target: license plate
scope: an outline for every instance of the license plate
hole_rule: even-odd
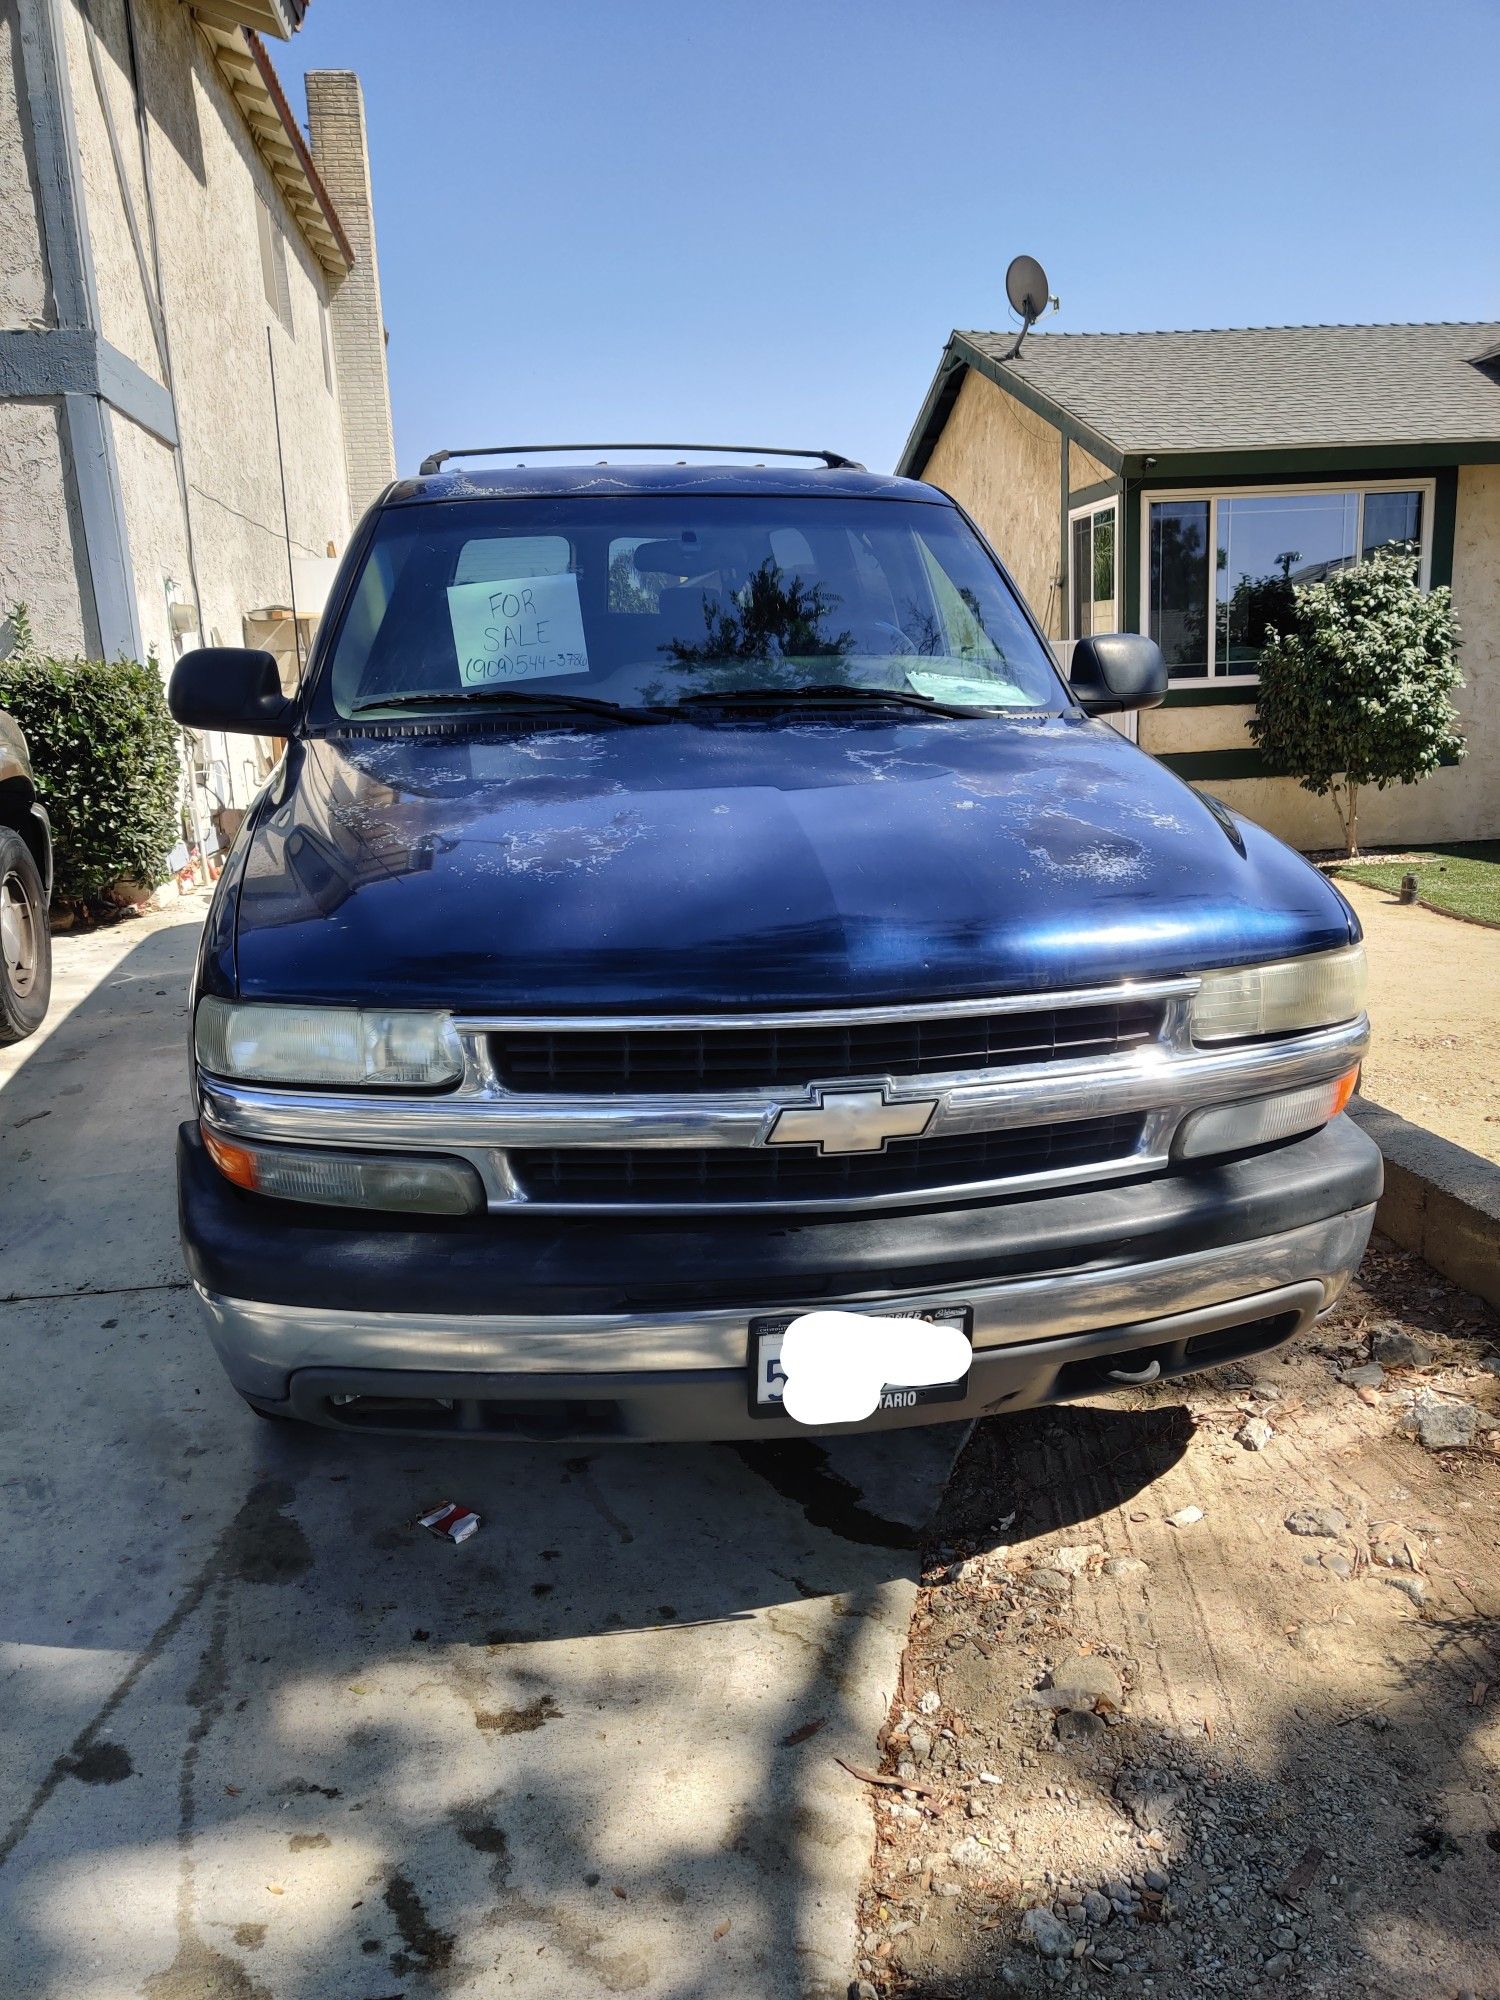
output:
[[[750,1321],[749,1336],[751,1412],[759,1416],[773,1416],[781,1412],[783,1373],[779,1360],[786,1330],[800,1314],[790,1313],[776,1316],[757,1316]],[[928,1404],[961,1401],[968,1393],[968,1374],[952,1382],[921,1387],[886,1385],[882,1390],[879,1406],[881,1411],[906,1409]],[[921,1319],[931,1323],[957,1327],[968,1339],[972,1340],[972,1308],[962,1304],[919,1309],[895,1310],[873,1307],[870,1313],[881,1317]]]

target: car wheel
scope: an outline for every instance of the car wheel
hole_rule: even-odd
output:
[[[17,1042],[34,1032],[46,1017],[51,985],[51,948],[45,893],[35,862],[23,840],[11,829],[0,826],[0,1044]]]

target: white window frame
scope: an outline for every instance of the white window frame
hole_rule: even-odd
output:
[[[319,296],[317,304],[325,386],[327,392],[331,395],[335,394],[335,371],[330,316],[326,302]]]
[[[1355,494],[1357,503],[1355,549],[1363,550],[1365,495],[1380,492],[1419,492],[1422,496],[1422,522],[1418,579],[1423,592],[1430,588],[1433,521],[1436,481],[1430,477],[1394,477],[1386,479],[1350,479],[1297,483],[1228,486],[1221,489],[1202,486],[1142,490],[1140,498],[1140,624],[1143,634],[1150,631],[1150,507],[1154,504],[1206,500],[1209,508],[1208,551],[1218,549],[1218,507],[1221,500],[1249,497],[1288,497],[1306,494]],[[1207,673],[1203,675],[1171,674],[1171,687],[1237,686],[1258,687],[1258,674],[1216,672],[1218,602],[1213,554],[1209,562],[1208,643]]]
[[[257,206],[257,228],[264,293],[266,302],[289,337],[295,337],[285,235],[268,201],[257,189],[254,195]]]
[[[1073,629],[1074,616],[1073,539],[1075,522],[1086,517],[1091,521],[1095,515],[1111,508],[1115,511],[1114,588],[1114,630],[1121,630],[1123,614],[1122,608],[1124,513],[1124,495],[1116,492],[1088,504],[1069,509],[1067,517],[1067,583],[1064,610],[1065,636],[1070,647],[1080,636]]]

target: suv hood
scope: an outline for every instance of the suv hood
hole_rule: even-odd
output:
[[[1332,948],[1359,934],[1347,904],[1320,874],[1269,835],[1203,799],[1103,723],[1080,720],[878,718],[525,730],[479,734],[420,728],[295,742],[241,843],[232,965],[220,957],[215,981],[252,998],[438,1005],[471,1011],[676,1011],[866,1005],[1092,985]]]

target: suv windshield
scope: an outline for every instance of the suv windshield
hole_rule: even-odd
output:
[[[381,515],[336,637],[326,682],[336,714],[347,717],[417,705],[433,711],[514,688],[533,706],[545,695],[648,710],[688,699],[795,696],[801,687],[860,696],[879,691],[956,706],[1056,713],[1068,701],[1045,647],[981,543],[956,511],[939,504],[851,499],[775,499],[675,494],[632,498],[437,502],[390,509]]]

